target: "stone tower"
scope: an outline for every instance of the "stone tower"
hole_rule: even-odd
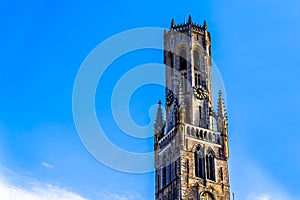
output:
[[[212,91],[211,74],[210,69],[212,64],[211,51],[211,38],[207,28],[206,22],[201,26],[192,22],[191,16],[189,16],[188,21],[182,24],[176,25],[172,19],[170,30],[164,32],[164,62],[166,66],[166,100],[165,111],[166,121],[163,120],[163,113],[160,101],[154,128],[155,171],[155,200],[230,200],[230,191],[228,169],[228,139],[227,118],[221,91],[219,94],[217,109],[214,110],[212,102]]]

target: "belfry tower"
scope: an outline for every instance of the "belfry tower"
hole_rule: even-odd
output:
[[[163,113],[160,101],[154,128],[155,171],[155,200],[230,200],[230,191],[228,169],[228,160],[229,156],[228,147],[228,140],[227,117],[221,91],[219,94],[217,109],[213,110],[212,97],[211,68],[212,64],[211,51],[211,38],[207,28],[206,22],[201,26],[192,22],[191,16],[189,16],[188,22],[176,25],[172,19],[170,30],[164,32],[164,62],[166,66],[166,100],[165,111],[166,121],[163,120]]]

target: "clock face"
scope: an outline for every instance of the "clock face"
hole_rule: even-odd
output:
[[[172,104],[174,100],[174,95],[172,90],[168,90],[167,93],[166,98],[166,102],[167,106],[173,105]]]
[[[197,87],[193,87],[194,93],[197,99],[202,100],[206,99],[208,96],[208,94],[206,90],[201,86],[195,86]]]

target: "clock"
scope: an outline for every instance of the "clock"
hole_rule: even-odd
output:
[[[174,96],[173,91],[168,89],[166,97],[166,102],[167,106],[173,105],[172,104],[174,100]]]
[[[206,99],[208,96],[208,92],[200,85],[193,87],[194,93],[197,99],[202,100]]]

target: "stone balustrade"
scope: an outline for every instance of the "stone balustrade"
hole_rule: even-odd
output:
[[[222,142],[221,137],[221,133],[216,131],[200,127],[195,126],[190,124],[185,123],[181,125],[183,131],[186,135],[187,136],[197,139],[210,142],[221,145]],[[177,131],[175,131],[175,127],[174,127],[162,138],[161,139],[158,143],[160,149],[164,148],[166,146],[173,140],[177,133]]]

